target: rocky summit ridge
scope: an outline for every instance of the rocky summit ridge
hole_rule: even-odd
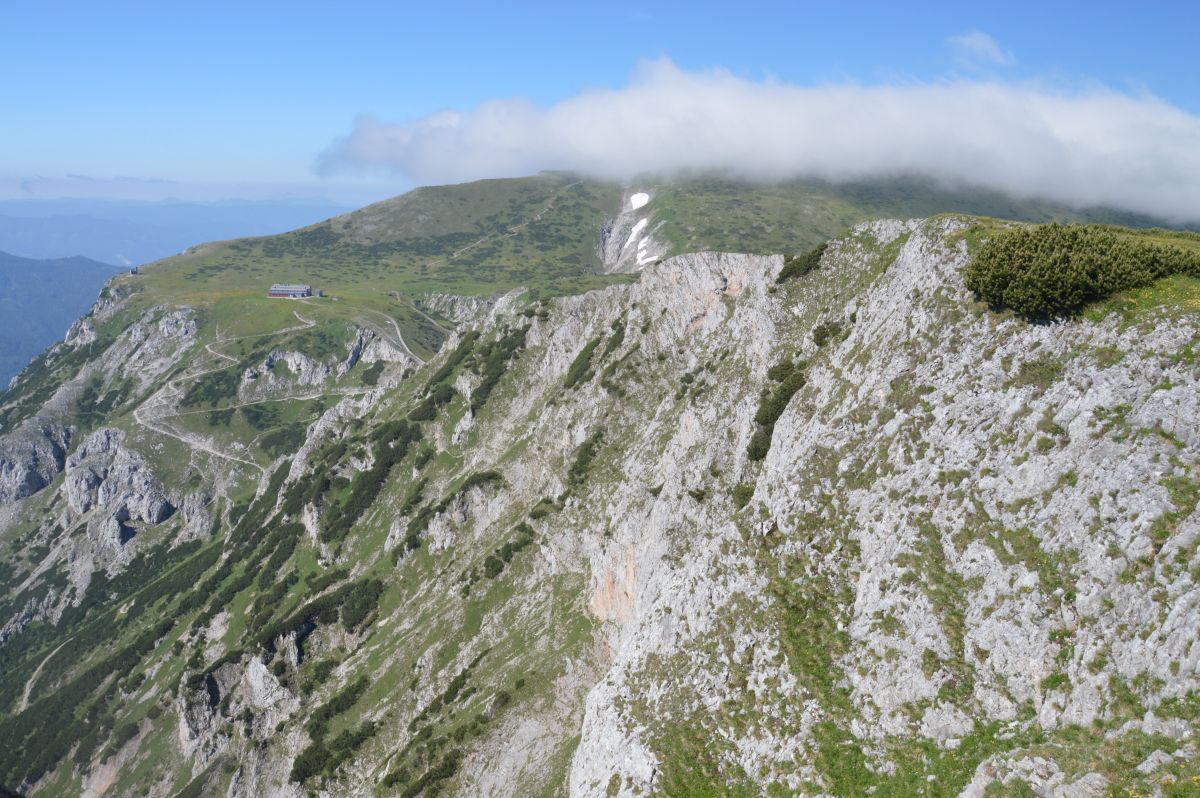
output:
[[[979,304],[963,284],[963,268],[998,223],[955,215],[865,222],[827,243],[808,268],[785,271],[793,257],[706,252],[616,260],[637,279],[582,293],[538,298],[519,288],[476,301],[430,296],[415,305],[444,329],[445,343],[425,358],[373,313],[325,316],[317,303],[287,303],[270,328],[221,332],[203,306],[146,304],[119,284],[0,400],[6,423],[0,439],[0,785],[31,795],[538,795],[1073,796],[1197,794],[1200,667],[1200,316],[1192,283],[1050,323],[1033,323]],[[607,240],[630,237],[630,219],[617,217]]]

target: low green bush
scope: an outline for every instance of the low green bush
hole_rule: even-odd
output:
[[[278,428],[264,434],[259,441],[263,449],[272,457],[277,457],[296,452],[305,441],[307,436],[307,424],[296,422]]]
[[[827,343],[838,339],[842,336],[843,328],[841,323],[837,321],[827,321],[815,327],[812,332],[812,337],[814,342],[818,348],[822,347]]]
[[[479,336],[479,332],[473,330],[466,333],[458,345],[439,369],[430,377],[426,390],[431,391],[439,384],[448,380],[455,370],[466,358],[471,352]]]
[[[816,269],[828,245],[827,243],[821,243],[808,253],[801,255],[785,255],[783,266],[775,282],[781,283],[808,273]]]
[[[964,271],[965,284],[981,299],[996,309],[1010,309],[1027,319],[1044,319],[1070,315],[1090,302],[1105,298],[1120,291],[1147,285],[1160,278],[1178,274],[1200,276],[1200,255],[1182,248],[1152,241],[1134,234],[1123,234],[1103,225],[1049,225],[1011,228],[995,234],[982,245]]]
[[[361,378],[364,385],[371,386],[376,386],[385,366],[383,361],[375,361],[372,365],[366,368],[362,373]]]
[[[755,419],[757,427],[748,445],[747,456],[752,461],[762,460],[769,451],[775,423],[783,413],[792,398],[806,383],[805,362],[794,363],[788,358],[771,367],[767,373],[768,378],[778,384],[763,389]]]
[[[323,738],[332,719],[350,709],[366,691],[369,681],[365,676],[361,676],[333,696],[325,703],[316,709],[305,727],[306,731],[315,742]]]
[[[481,361],[480,374],[482,379],[472,392],[471,401],[471,411],[476,414],[483,406],[504,373],[509,363],[524,348],[528,327],[520,327],[497,339],[484,348],[480,355]]]
[[[591,378],[593,374],[591,367],[593,353],[601,342],[601,338],[597,337],[591,340],[578,354],[570,366],[564,380],[564,387],[569,389]]]
[[[214,405],[236,396],[238,386],[240,382],[241,372],[235,368],[221,371],[210,372],[201,376],[192,383],[182,398],[180,404],[186,407],[195,407],[205,405]]]
[[[599,451],[605,434],[603,428],[592,433],[577,450],[575,460],[568,471],[568,483],[572,486],[578,486],[585,481],[592,462]]]
[[[503,483],[503,476],[499,471],[493,470],[488,470],[484,471],[471,473],[464,481],[455,494],[455,497],[464,494],[473,488],[478,487],[482,489],[494,485],[498,485]]]
[[[485,559],[483,567],[485,578],[493,579],[500,575],[516,554],[533,543],[535,535],[534,529],[526,523],[522,522],[515,527],[516,537],[498,548]]]
[[[371,507],[395,465],[405,457],[411,445],[421,440],[421,433],[418,427],[394,420],[381,426],[373,435],[374,463],[370,468],[357,474],[351,484],[351,489],[340,503],[329,503],[323,512],[321,537],[326,542],[337,542],[344,538],[358,519]]]
[[[626,332],[626,328],[624,316],[623,316],[612,323],[611,328],[613,331],[607,339],[601,357],[602,360],[620,348],[624,341]]]
[[[370,579],[356,583],[346,596],[341,609],[341,621],[346,630],[353,630],[376,608],[379,599],[383,592],[383,585],[380,579]]]
[[[426,397],[408,415],[409,420],[418,422],[423,421],[430,421],[436,418],[438,409],[448,404],[457,395],[457,391],[450,385],[446,383],[437,383]]]

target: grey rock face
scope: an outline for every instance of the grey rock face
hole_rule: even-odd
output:
[[[96,336],[95,325],[90,317],[82,317],[71,324],[64,338],[64,342],[76,346],[90,344],[96,340]]]
[[[15,433],[0,438],[0,505],[4,505],[33,494],[48,485],[62,469],[66,452],[71,440],[71,431],[65,428],[38,424],[26,425]]]
[[[110,514],[119,525],[132,520],[150,524],[162,523],[175,511],[175,507],[152,474],[145,461],[139,454],[122,446],[124,432],[113,428],[103,428],[89,435],[66,461],[66,471],[63,488],[70,508],[76,515],[83,515],[97,509]]]
[[[847,602],[829,608],[847,649],[827,666],[854,701],[850,712],[788,701],[788,672],[750,664],[747,677],[776,685],[756,696],[755,712],[767,718],[754,731],[720,732],[730,747],[724,763],[753,775],[812,746],[813,722],[833,718],[866,746],[922,736],[952,751],[981,718],[1017,724],[1026,707],[1045,731],[1104,721],[1112,710],[1111,685],[1139,678],[1160,685],[1145,697],[1152,704],[1198,688],[1200,593],[1191,575],[1198,521],[1193,505],[1174,503],[1166,486],[1192,484],[1200,457],[1194,422],[1200,375],[1179,353],[1200,337],[1194,316],[1124,327],[1114,318],[1039,326],[999,318],[975,308],[960,279],[966,256],[953,221],[931,223],[875,222],[832,244],[819,273],[789,303],[774,303],[766,290],[777,262],[686,255],[648,271],[618,308],[578,310],[542,341],[557,361],[545,371],[561,373],[580,344],[634,303],[653,320],[638,343],[681,359],[680,372],[736,351],[749,385],[729,369],[680,414],[661,394],[641,396],[649,410],[621,440],[623,478],[597,496],[613,526],[583,536],[593,572],[593,607],[613,649],[613,665],[592,691],[571,776],[573,795],[601,794],[613,771],[634,791],[656,789],[655,742],[672,723],[687,725],[740,698],[726,686],[751,651],[771,650],[777,631],[749,620],[776,613],[761,566],[736,556],[746,537],[777,535],[771,558],[798,561],[847,591]],[[760,468],[743,459],[763,369],[783,356],[809,360],[808,381],[776,423],[769,455]],[[1089,794],[1100,777],[1064,773],[1054,781],[1052,760],[1014,776],[1062,795]],[[756,521],[690,495],[726,496],[739,481],[752,486]],[[556,429],[580,429],[588,414],[577,406],[543,422]],[[777,771],[783,784],[817,776],[801,767]],[[823,346],[810,333],[821,324],[837,325]],[[737,606],[741,629],[716,632]],[[882,755],[871,764],[884,774],[895,767]],[[1150,532],[1172,517],[1170,537]],[[741,295],[728,306],[721,294],[737,286]],[[872,259],[892,248],[884,269]],[[1159,564],[1133,576],[1151,558]]]
[[[492,304],[494,298],[455,295],[434,293],[426,296],[418,302],[418,307],[458,323],[464,323],[473,319]]]
[[[0,429],[0,506],[25,498],[45,488],[64,468],[66,455],[76,431],[73,412],[86,385],[100,385],[100,394],[131,381],[133,391],[150,386],[173,366],[178,356],[194,344],[197,325],[193,312],[188,308],[170,309],[155,307],[120,333],[110,345],[65,378],[32,416],[24,419],[11,430]],[[91,313],[73,325],[66,339],[49,350],[46,362],[52,367],[73,356],[78,357],[77,349],[96,342],[95,323],[110,318],[121,305],[122,299],[115,292],[98,300]],[[17,404],[25,402],[18,394]],[[16,387],[23,376],[18,374]]]
[[[279,348],[274,349],[259,363],[244,371],[238,393],[241,401],[251,401],[273,396],[286,396],[297,388],[313,388],[324,385],[329,379],[342,380],[361,362],[373,363],[377,362],[392,363],[408,366],[416,362],[410,354],[386,336],[372,329],[358,328],[344,355],[340,359],[330,358],[319,360],[303,352]]]
[[[334,371],[330,365],[316,361],[301,352],[277,349],[270,352],[260,366],[248,369],[243,376],[243,388],[265,376],[274,382],[275,370],[280,363],[288,368],[289,379],[285,382],[308,386],[322,384]],[[244,389],[240,394],[244,396],[248,394]]]

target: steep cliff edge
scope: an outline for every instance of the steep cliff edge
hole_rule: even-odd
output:
[[[93,426],[62,404],[60,445],[39,485],[10,491],[1,521],[5,548],[0,783],[37,795],[213,794],[238,795],[687,795],[1102,795],[1110,789],[1185,795],[1200,776],[1195,747],[1200,699],[1200,428],[1200,322],[1192,283],[1048,325],[986,310],[962,286],[971,245],[991,228],[968,218],[870,222],[829,243],[815,270],[777,283],[785,258],[702,252],[646,264],[637,282],[545,301],[514,292],[466,313],[436,357],[421,365],[381,329],[338,332],[342,317],[278,319],[273,333],[216,338],[207,319],[167,324],[188,355],[119,394]],[[103,561],[103,579],[70,567],[99,539],[83,515],[135,547]],[[135,328],[190,315],[158,307],[112,334],[107,353]],[[15,463],[30,428],[24,420],[0,444]]]

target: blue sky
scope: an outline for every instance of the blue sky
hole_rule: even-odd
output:
[[[468,172],[412,169],[413,155],[328,157],[364,116],[403,132],[444,108],[466,112],[487,101],[526,98],[534,108],[549,108],[593,89],[623,90],[646,60],[662,59],[686,75],[717,69],[749,85],[908,87],[945,84],[998,85],[1069,95],[1105,89],[1136,98],[1154,97],[1193,120],[1200,112],[1200,57],[1196,56],[1197,4],[1015,3],[992,4],[946,3],[605,3],[444,4],[260,2],[45,2],[0,5],[4,44],[0,49],[0,197],[75,194],[218,197],[321,196],[356,203],[401,192],[420,179],[486,176],[488,161]],[[554,166],[526,159],[519,165]]]

